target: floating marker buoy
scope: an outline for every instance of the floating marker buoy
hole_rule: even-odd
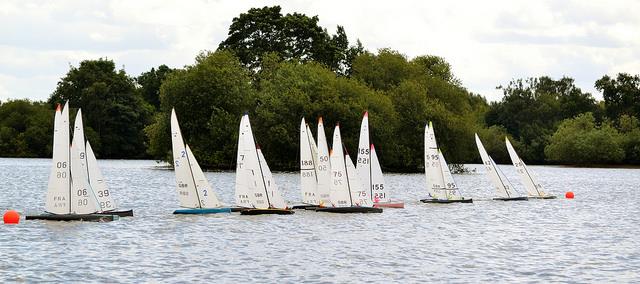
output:
[[[570,191],[565,193],[565,198],[569,199],[573,199],[574,197],[574,193]]]
[[[3,219],[5,224],[18,224],[20,219],[20,217],[19,213],[13,210],[9,210],[4,214]]]

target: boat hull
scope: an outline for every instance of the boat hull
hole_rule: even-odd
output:
[[[284,209],[270,208],[268,209],[244,209],[240,211],[241,216],[242,215],[261,215],[270,214],[283,215],[287,215],[294,214],[294,211],[290,209]]]
[[[388,202],[380,202],[374,203],[373,207],[378,208],[404,208],[404,202],[400,201],[392,201]]]
[[[116,210],[112,211],[108,211],[100,213],[101,214],[112,215],[116,215],[120,217],[134,217],[132,208],[131,210],[122,210],[118,211]]]
[[[179,209],[174,211],[173,214],[194,214],[192,215],[199,214],[210,214],[225,213],[229,213],[233,212],[231,208],[192,208],[188,209]]]
[[[314,210],[317,212],[338,213],[382,213],[383,209],[382,208],[370,207],[328,207],[326,208],[318,208]]]
[[[529,199],[556,199],[557,197],[558,196],[554,196],[550,195],[551,196],[528,196]]]
[[[516,197],[506,198],[493,198],[493,200],[504,201],[527,201],[528,199],[528,197],[524,196],[520,197]]]
[[[420,201],[424,203],[433,203],[440,204],[459,203],[473,203],[473,199],[467,199],[451,200],[447,200],[429,199],[421,199]]]
[[[114,221],[119,219],[119,215],[103,214],[54,214],[44,213],[46,214],[34,215],[27,215],[25,220],[37,220],[60,221],[80,221],[101,222],[105,222]]]
[[[314,210],[320,206],[316,205],[312,205],[308,204],[310,205],[296,205],[291,208],[295,210],[299,209],[310,210]]]

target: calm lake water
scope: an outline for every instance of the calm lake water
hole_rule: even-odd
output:
[[[478,170],[474,173],[454,176],[465,195],[475,199],[473,204],[454,204],[444,205],[422,204],[418,200],[425,197],[424,174],[385,174],[391,195],[406,202],[406,209],[387,209],[381,214],[334,215],[301,210],[289,216],[241,216],[236,213],[201,216],[176,216],[171,214],[177,206],[173,171],[162,169],[153,161],[98,161],[120,208],[133,208],[136,216],[109,223],[22,221],[19,225],[0,225],[0,282],[203,282],[278,283],[305,282],[319,283],[398,282],[640,282],[640,208],[639,202],[640,169],[605,169],[599,168],[531,167],[549,192],[563,196],[569,189],[576,194],[576,199],[536,200],[525,202],[488,201],[494,192],[480,165],[467,165]],[[43,211],[50,161],[46,159],[0,159],[0,210],[15,209],[24,214],[37,214]],[[208,172],[207,177],[225,203],[232,204],[235,177],[233,172]],[[300,201],[298,173],[275,173],[275,179],[292,205]],[[502,165],[502,169],[516,186],[523,190],[512,166]]]

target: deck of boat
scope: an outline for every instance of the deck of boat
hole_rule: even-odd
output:
[[[99,214],[116,215],[120,217],[133,217],[133,210],[131,209],[129,210],[122,210],[118,211],[118,210],[102,212]]]
[[[114,221],[119,219],[119,215],[103,214],[54,214],[44,213],[46,214],[34,215],[27,215],[25,220],[38,220],[61,221],[82,221],[103,222]]]
[[[174,211],[173,214],[206,214],[227,213],[231,213],[232,209],[227,207],[225,208],[197,208],[179,209]]]
[[[448,200],[450,199],[445,200],[433,199],[421,199],[420,201],[424,203],[433,203],[440,204],[459,203],[473,203],[473,199],[454,199]]]
[[[529,199],[555,199],[558,197],[556,196],[551,195],[547,196],[528,196]]]
[[[516,197],[504,198],[493,198],[493,200],[504,201],[527,201],[528,199],[528,197],[524,196],[520,197]]]
[[[370,207],[357,207],[353,206],[355,207],[334,207],[318,208],[314,210],[317,212],[340,213],[382,213],[383,209],[382,208]]]
[[[310,210],[314,210],[318,208],[321,208],[317,205],[304,204],[302,205],[296,205],[291,208],[292,209],[296,210],[299,209]]]
[[[404,202],[400,201],[391,201],[387,202],[378,202],[374,203],[373,207],[378,208],[404,208]]]
[[[247,208],[240,211],[241,216],[242,215],[259,215],[270,214],[285,215],[294,214],[294,211],[290,209],[280,209],[276,208],[262,209],[253,209]]]

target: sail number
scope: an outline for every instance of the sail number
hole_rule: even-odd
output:
[[[357,163],[362,164],[368,164],[369,159],[364,157],[360,157],[362,158],[358,158]]]
[[[369,149],[363,148],[362,148],[359,150],[360,154],[369,154]]]
[[[323,162],[327,162],[329,161],[329,157],[326,155],[322,155],[324,156],[319,156],[319,161]]]
[[[88,194],[87,189],[82,189],[77,191],[77,196],[87,196]]]
[[[312,171],[308,171],[306,172],[302,172],[302,177],[312,177],[314,176],[314,172]]]
[[[56,165],[57,168],[66,168],[67,166],[67,162],[57,162]]]
[[[98,191],[98,197],[105,197],[109,196],[109,191],[107,190],[100,190],[102,191]]]
[[[384,184],[372,184],[371,187],[372,190],[384,190]]]
[[[313,166],[313,161],[311,160],[301,160],[301,166]]]

